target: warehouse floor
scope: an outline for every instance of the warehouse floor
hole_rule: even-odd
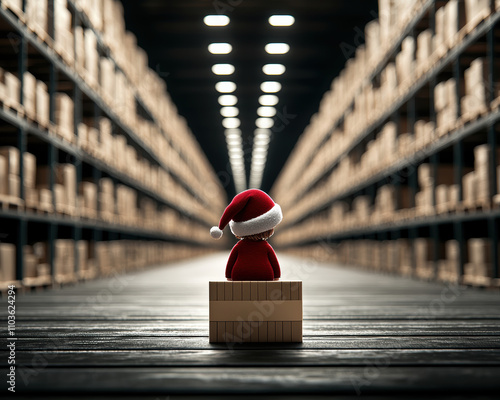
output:
[[[222,280],[227,253],[219,254],[65,288],[17,296],[16,392],[27,392],[38,398],[123,398],[169,400],[182,395],[200,396],[204,394],[265,394],[270,396],[312,394],[326,396],[385,398],[389,396],[417,398],[425,392],[456,399],[480,394],[483,399],[500,388],[500,293],[419,281],[279,255],[284,279],[303,279],[304,317],[304,344],[250,344],[234,346],[208,344],[208,280]]]

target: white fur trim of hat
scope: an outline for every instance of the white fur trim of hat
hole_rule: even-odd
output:
[[[267,231],[274,228],[281,222],[283,217],[282,213],[281,208],[277,203],[270,210],[263,214],[255,218],[245,221],[240,222],[230,221],[229,225],[232,232],[235,236],[243,237],[258,234]]]

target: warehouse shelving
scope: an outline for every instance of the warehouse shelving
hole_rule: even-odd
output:
[[[0,77],[0,126],[2,130],[0,145],[8,153],[3,158],[19,165],[14,173],[10,164],[4,164],[9,181],[0,187],[0,259],[0,282],[15,281],[18,285],[32,286],[71,282],[156,263],[192,256],[209,251],[207,229],[220,214],[225,201],[222,187],[189,130],[171,102],[159,77],[147,67],[147,56],[120,66],[120,46],[112,46],[93,22],[104,17],[102,10],[88,9],[92,18],[83,11],[84,1],[22,1],[0,1],[0,26],[4,36]],[[130,106],[121,109],[104,87],[104,62],[115,77],[121,76],[127,86]],[[112,34],[133,38],[133,34],[122,31],[123,17],[115,0],[107,0],[99,4],[119,12],[112,18],[116,25]],[[77,31],[87,40],[86,33],[96,44],[91,53],[79,53]],[[137,86],[137,71],[146,74],[149,81],[157,83],[154,94],[149,94],[148,86]],[[29,187],[34,166],[39,173],[35,181],[50,199],[42,208],[41,189]],[[114,153],[118,150],[108,148],[119,144],[127,153],[113,155],[92,147],[92,143],[103,146]],[[82,209],[85,193],[94,193],[95,209]],[[65,35],[57,31],[56,14],[71,25]],[[96,68],[91,75],[84,62],[90,57]],[[78,185],[84,184],[94,191],[82,192]],[[44,19],[43,28],[38,27],[35,17]],[[139,54],[142,50],[133,48],[128,50]],[[94,266],[87,270],[79,264]],[[4,83],[4,72],[10,81]],[[157,94],[161,99],[147,98]],[[15,272],[11,269],[15,257]],[[60,111],[65,106],[68,114]]]
[[[398,16],[395,3],[381,0],[381,22],[370,23],[365,30],[366,45],[357,50],[355,59],[349,61],[345,70],[333,83],[299,142],[271,193],[283,209],[285,220],[274,238],[278,247],[303,255],[313,255],[316,251],[321,257],[383,270],[380,252],[398,251],[408,258],[392,271],[427,279],[437,279],[483,286],[498,285],[500,271],[498,241],[500,215],[498,210],[500,187],[497,183],[500,88],[498,70],[500,1],[414,1],[410,7],[413,20],[395,25],[389,45],[376,48],[381,30],[391,31],[391,26],[381,27],[382,18]],[[370,254],[361,263],[355,252]]]

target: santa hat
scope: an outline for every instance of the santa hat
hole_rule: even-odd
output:
[[[249,189],[238,194],[226,208],[220,220],[219,225],[211,228],[210,233],[214,239],[220,239],[223,233],[222,231],[229,223],[231,231],[234,235],[240,237],[253,235],[265,232],[277,226],[282,221],[282,212],[280,206],[273,201],[270,196],[261,190],[253,189]]]

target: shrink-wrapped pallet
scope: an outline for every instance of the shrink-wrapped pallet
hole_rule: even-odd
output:
[[[14,281],[16,278],[16,247],[14,244],[4,243],[0,243],[0,282],[4,283]]]

